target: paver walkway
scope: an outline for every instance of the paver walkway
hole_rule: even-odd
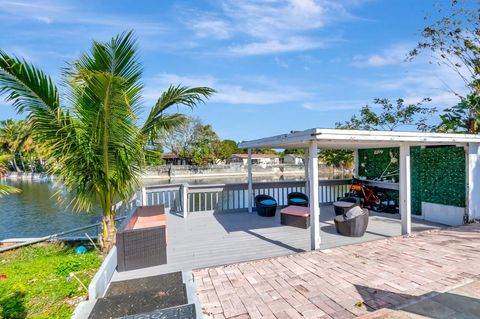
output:
[[[476,319],[480,318],[480,279],[473,282],[447,292],[433,295],[431,298],[426,298],[405,307],[400,310],[392,310],[384,308],[375,312],[359,317],[362,319],[424,319],[428,318],[441,319]]]
[[[382,308],[396,308],[422,296],[427,296],[433,292],[443,292],[469,282],[480,275],[480,225],[476,224],[449,229],[424,232],[408,238],[397,237],[319,251],[266,259],[225,266],[202,269],[194,271],[197,292],[206,318],[220,319],[225,318],[352,318]]]

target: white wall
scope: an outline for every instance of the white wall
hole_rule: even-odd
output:
[[[479,143],[469,143],[468,162],[468,194],[467,192],[468,200],[468,213],[470,221],[480,218],[480,162],[479,164],[480,156],[480,150]]]

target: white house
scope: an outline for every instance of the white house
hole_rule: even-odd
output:
[[[301,156],[293,154],[288,154],[283,157],[283,163],[287,164],[296,165],[302,165],[304,164],[304,160]]]
[[[280,163],[280,158],[278,155],[274,154],[252,154],[251,156],[252,164],[255,165],[261,164],[266,165],[275,165]],[[232,154],[227,161],[227,163],[236,163],[246,165],[248,161],[248,154]]]

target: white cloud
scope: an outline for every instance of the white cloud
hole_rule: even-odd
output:
[[[70,2],[67,6],[64,1],[52,0],[27,1],[22,0],[4,1],[0,2],[0,12],[12,19],[28,19],[48,24],[55,23],[60,23],[64,25],[71,25],[76,27],[80,24],[83,25],[96,27],[100,26],[124,30],[127,29],[133,29],[138,33],[144,35],[156,35],[165,30],[165,27],[155,21],[147,21],[140,19],[133,18],[132,15],[123,15],[103,13],[97,13],[90,11],[84,6],[74,6],[75,2]],[[97,27],[93,32],[97,33],[101,32]],[[85,33],[91,38],[92,33]],[[76,35],[79,36],[83,35],[83,32]]]
[[[347,110],[358,111],[362,107],[370,103],[372,101],[360,99],[344,100],[319,100],[321,101],[303,103],[302,106],[305,109],[313,111],[323,111],[327,112],[334,111]]]
[[[324,44],[316,41],[312,39],[306,38],[291,37],[283,40],[281,39],[277,39],[269,40],[261,42],[252,42],[244,45],[240,45],[232,46],[228,48],[228,52],[237,55],[262,55],[276,53],[281,53],[299,51],[303,51],[322,47]]]
[[[251,84],[255,89],[246,88],[245,86],[225,80],[216,78],[211,76],[181,76],[176,74],[164,73],[146,82],[151,84],[144,89],[144,96],[147,102],[153,102],[160,96],[161,92],[170,85],[202,86],[206,86],[214,88],[218,92],[211,98],[210,102],[240,105],[271,105],[289,102],[298,102],[302,100],[311,99],[313,94],[301,88],[278,84],[273,81],[265,81],[265,79],[252,79]]]
[[[228,26],[226,22],[219,19],[209,19],[205,18],[192,23],[192,27],[198,37],[203,38],[207,38],[212,37],[218,39],[226,39],[230,37],[231,33],[230,27]]]
[[[53,21],[54,20],[46,16],[38,16],[34,18],[38,19],[37,20],[46,24],[51,24]]]
[[[304,51],[322,47],[336,38],[335,36],[323,37],[314,36],[312,32],[323,28],[332,21],[344,20],[352,17],[347,9],[347,5],[357,5],[357,3],[349,1],[317,0],[270,0],[266,1],[246,0],[239,1],[235,0],[221,0],[221,16],[212,17],[210,13],[198,13],[200,18],[188,19],[187,23],[199,37],[210,37],[223,40],[236,38],[238,43],[231,45],[227,48],[228,52],[237,55],[246,55],[269,54],[296,51]]]
[[[415,45],[411,43],[399,43],[401,44],[396,44],[386,49],[379,53],[367,55],[357,55],[353,57],[352,67],[353,66],[361,68],[368,67],[381,67],[389,65],[399,65],[404,63],[408,53]]]

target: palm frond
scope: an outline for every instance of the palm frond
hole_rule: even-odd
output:
[[[142,133],[151,139],[155,138],[162,129],[170,129],[181,123],[180,121],[176,123],[172,121],[169,123],[162,123],[163,120],[168,118],[165,113],[167,109],[175,105],[183,105],[194,109],[198,104],[202,103],[217,91],[208,87],[194,87],[192,88],[178,85],[176,86],[170,86],[161,96],[150,112],[148,117],[142,129]]]
[[[142,86],[140,80],[142,69],[136,54],[136,43],[131,32],[120,35],[105,43],[94,42],[89,53],[85,54],[68,69],[66,74],[70,79],[71,94],[69,98],[74,107],[77,142],[81,147],[69,150],[69,157],[65,158],[60,173],[66,185],[77,193],[73,203],[76,208],[90,209],[94,198],[98,199],[104,210],[109,210],[113,200],[124,200],[129,197],[138,183],[137,179],[141,172],[141,157],[143,144],[138,139],[139,129],[136,123]]]
[[[19,113],[25,111],[30,112],[35,111],[50,112],[54,111],[60,106],[58,91],[56,87],[53,83],[50,77],[46,75],[40,70],[25,61],[15,57],[11,57],[4,52],[0,50],[0,95],[6,95],[6,100],[12,103]]]

